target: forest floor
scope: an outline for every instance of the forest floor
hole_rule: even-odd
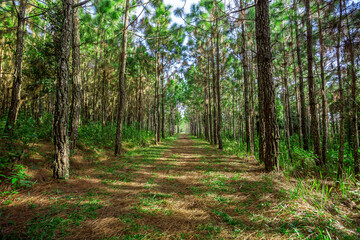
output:
[[[316,193],[303,195],[295,179],[288,178],[280,173],[265,173],[262,166],[253,158],[241,158],[226,155],[206,142],[186,135],[181,135],[177,138],[170,139],[159,145],[146,148],[129,150],[122,158],[114,157],[111,150],[92,149],[82,146],[73,157],[71,163],[71,178],[67,181],[56,181],[51,178],[52,145],[48,143],[40,143],[35,146],[35,151],[29,154],[26,169],[32,180],[37,182],[32,187],[20,190],[9,196],[0,196],[0,233],[4,239],[193,239],[333,239],[358,239],[358,229],[360,225],[359,209],[344,203],[323,200],[324,196]]]

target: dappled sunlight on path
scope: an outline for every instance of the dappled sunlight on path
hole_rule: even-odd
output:
[[[318,226],[327,225],[326,219],[319,218],[312,207],[301,200],[289,198],[289,188],[281,174],[265,174],[262,167],[252,158],[247,159],[224,155],[221,151],[201,140],[195,139],[187,135],[180,135],[178,139],[167,141],[160,145],[128,152],[122,159],[112,156],[110,151],[96,157],[93,162],[74,170],[75,175],[67,182],[50,181],[37,184],[31,189],[16,194],[12,203],[3,208],[2,233],[10,236],[38,236],[43,235],[45,239],[51,239],[55,236],[70,239],[221,239],[276,239],[301,238],[310,234]]]

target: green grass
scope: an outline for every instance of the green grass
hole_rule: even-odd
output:
[[[70,232],[69,230],[76,226],[78,226],[85,220],[89,218],[95,219],[98,216],[96,211],[104,206],[99,199],[95,199],[91,197],[84,198],[73,196],[67,196],[64,200],[76,200],[76,203],[70,203],[60,199],[55,199],[49,207],[42,207],[35,204],[29,204],[29,207],[38,211],[33,218],[25,224],[25,231],[2,236],[6,239],[16,239],[19,237],[27,239],[51,239],[69,236]]]

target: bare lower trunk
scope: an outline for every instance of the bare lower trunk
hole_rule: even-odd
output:
[[[53,125],[54,133],[55,157],[53,167],[53,176],[58,179],[61,178],[65,179],[69,178],[69,145],[67,128],[68,114],[68,92],[69,70],[69,61],[71,45],[72,27],[73,27],[72,18],[72,10],[73,0],[63,0],[63,13],[62,32],[61,37],[59,62],[58,71],[58,85],[56,97],[56,101],[54,117],[54,127]]]
[[[214,144],[213,127],[213,116],[211,106],[212,106],[211,89],[211,84],[210,75],[211,77],[210,68],[210,52],[209,50],[209,55],[207,60],[208,64],[208,81],[207,79],[208,85],[208,96],[209,102],[208,106],[209,118],[209,133],[210,143],[213,144]]]
[[[355,59],[353,45],[353,38],[351,34],[348,16],[345,11],[347,26],[347,30],[349,45],[350,64],[351,80],[351,91],[352,111],[351,115],[352,133],[352,144],[353,148],[354,168],[354,173],[356,177],[359,177],[359,146],[358,113],[358,105],[356,100],[357,94],[357,78],[355,70]],[[346,12],[346,1],[344,1],[344,8]]]
[[[203,85],[204,95],[204,108],[205,125],[204,129],[205,135],[205,139],[208,141],[210,141],[209,130],[210,129],[209,124],[209,108],[208,91],[208,77],[206,73],[206,68],[204,68],[204,73],[203,77],[204,77],[203,81],[204,87]]]
[[[214,40],[212,37],[212,45],[213,53],[211,57],[212,63],[212,85],[213,103],[213,115],[212,113],[213,119],[213,136],[214,138],[213,143],[216,144],[218,143],[217,132],[217,126],[218,128],[217,119],[218,116],[217,111],[217,100],[216,87],[216,83],[215,64],[215,59],[214,61],[215,53]]]
[[[241,33],[242,39],[242,62],[243,70],[244,90],[244,105],[245,125],[245,130],[246,140],[247,152],[251,154],[253,154],[252,138],[251,128],[250,123],[250,117],[249,96],[249,91],[248,70],[248,60],[246,47],[245,28],[243,21],[241,25],[242,31],[242,35]]]
[[[261,88],[259,89],[262,93],[262,100],[263,108],[262,108],[265,125],[264,124],[265,140],[265,157],[264,159],[266,171],[271,171],[278,167],[279,142],[278,144],[279,137],[275,105],[275,83],[272,74],[272,60],[271,51],[270,32],[269,9],[269,2],[266,0],[258,0],[255,10],[256,16],[255,20],[257,49],[258,78]]]
[[[308,144],[307,123],[306,112],[305,99],[304,88],[303,75],[302,60],[300,48],[301,45],[298,27],[298,22],[296,19],[295,23],[296,41],[296,46],[297,58],[299,73],[299,82],[300,102],[300,107],[301,123],[301,127],[300,129],[302,137],[302,142],[304,150],[308,150],[309,149]],[[297,4],[296,0],[294,0],[294,12],[296,15],[297,11]]]
[[[311,132],[314,148],[314,152],[316,159],[317,164],[320,164],[321,154],[320,146],[320,142],[319,125],[317,115],[318,114],[317,110],[317,106],[315,86],[313,74],[313,55],[312,50],[313,44],[312,29],[312,25],[310,17],[310,0],[305,0],[306,17],[305,15],[307,30],[307,49],[308,71],[308,76],[309,96],[309,100],[311,119]]]
[[[70,124],[70,150],[73,150],[75,147],[78,134],[78,129],[80,125],[81,103],[81,93],[82,91],[81,86],[80,63],[80,45],[79,22],[79,17],[78,10],[79,9],[75,8],[73,14],[73,47],[72,51],[73,63],[73,77],[72,96]],[[79,0],[75,0],[75,4],[78,3]]]
[[[339,181],[342,177],[343,173],[344,153],[345,134],[344,123],[344,94],[343,83],[341,73],[340,53],[341,37],[341,31],[342,11],[342,5],[341,1],[339,2],[340,8],[340,13],[338,25],[338,34],[337,49],[336,53],[337,61],[337,71],[339,88],[340,114],[340,125],[339,144],[338,163],[338,167],[337,180]]]
[[[291,124],[292,126],[291,117],[290,104],[289,95],[288,78],[287,53],[285,46],[285,42],[283,46],[284,56],[284,74],[283,81],[284,87],[283,85],[284,91],[284,100],[283,98],[284,106],[284,112],[285,112],[284,116],[285,134],[286,144],[288,149],[288,153],[291,161],[292,159],[290,137],[292,135],[292,131]]]
[[[217,71],[216,76],[216,85],[217,105],[217,113],[218,117],[217,122],[217,137],[218,141],[219,149],[223,149],[222,137],[221,134],[222,120],[221,105],[220,86],[220,53],[219,44],[220,38],[219,33],[218,22],[218,18],[216,18],[217,39],[216,52],[217,52],[216,57],[217,58],[216,61],[217,65],[216,67]]]
[[[164,97],[164,91],[165,93],[164,86],[164,74],[162,74],[161,83],[161,128],[162,138],[165,139],[165,114]]]
[[[294,89],[294,93],[295,97],[297,114],[298,126],[298,135],[299,145],[301,148],[302,144],[302,133],[301,128],[302,124],[301,113],[301,108],[299,100],[299,93],[297,81],[297,70],[296,65],[295,50],[293,49],[291,49],[292,55],[291,53],[293,66]],[[293,42],[293,31],[291,30],[291,42]],[[293,21],[292,20],[290,29],[292,29],[293,29],[292,25],[295,24],[297,24]]]
[[[317,6],[318,16],[319,35],[320,47],[320,58],[321,80],[321,85],[322,107],[322,143],[321,160],[321,164],[325,166],[326,160],[327,140],[328,136],[327,123],[328,123],[327,118],[327,112],[326,91],[325,79],[324,66],[324,45],[323,40],[322,25],[320,13],[320,9],[319,2]]]
[[[119,84],[119,107],[118,111],[117,128],[116,134],[115,151],[115,155],[117,155],[121,153],[122,143],[122,136],[125,105],[125,93],[126,95],[125,86],[125,80],[126,62],[127,54],[126,50],[127,46],[128,21],[129,13],[129,0],[126,0],[125,17],[124,19],[123,38],[122,46],[120,63]]]

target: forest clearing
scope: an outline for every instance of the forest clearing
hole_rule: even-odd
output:
[[[359,87],[360,61],[360,2],[356,0],[180,0],[4,0],[0,5],[0,239],[352,239],[360,239]]]

